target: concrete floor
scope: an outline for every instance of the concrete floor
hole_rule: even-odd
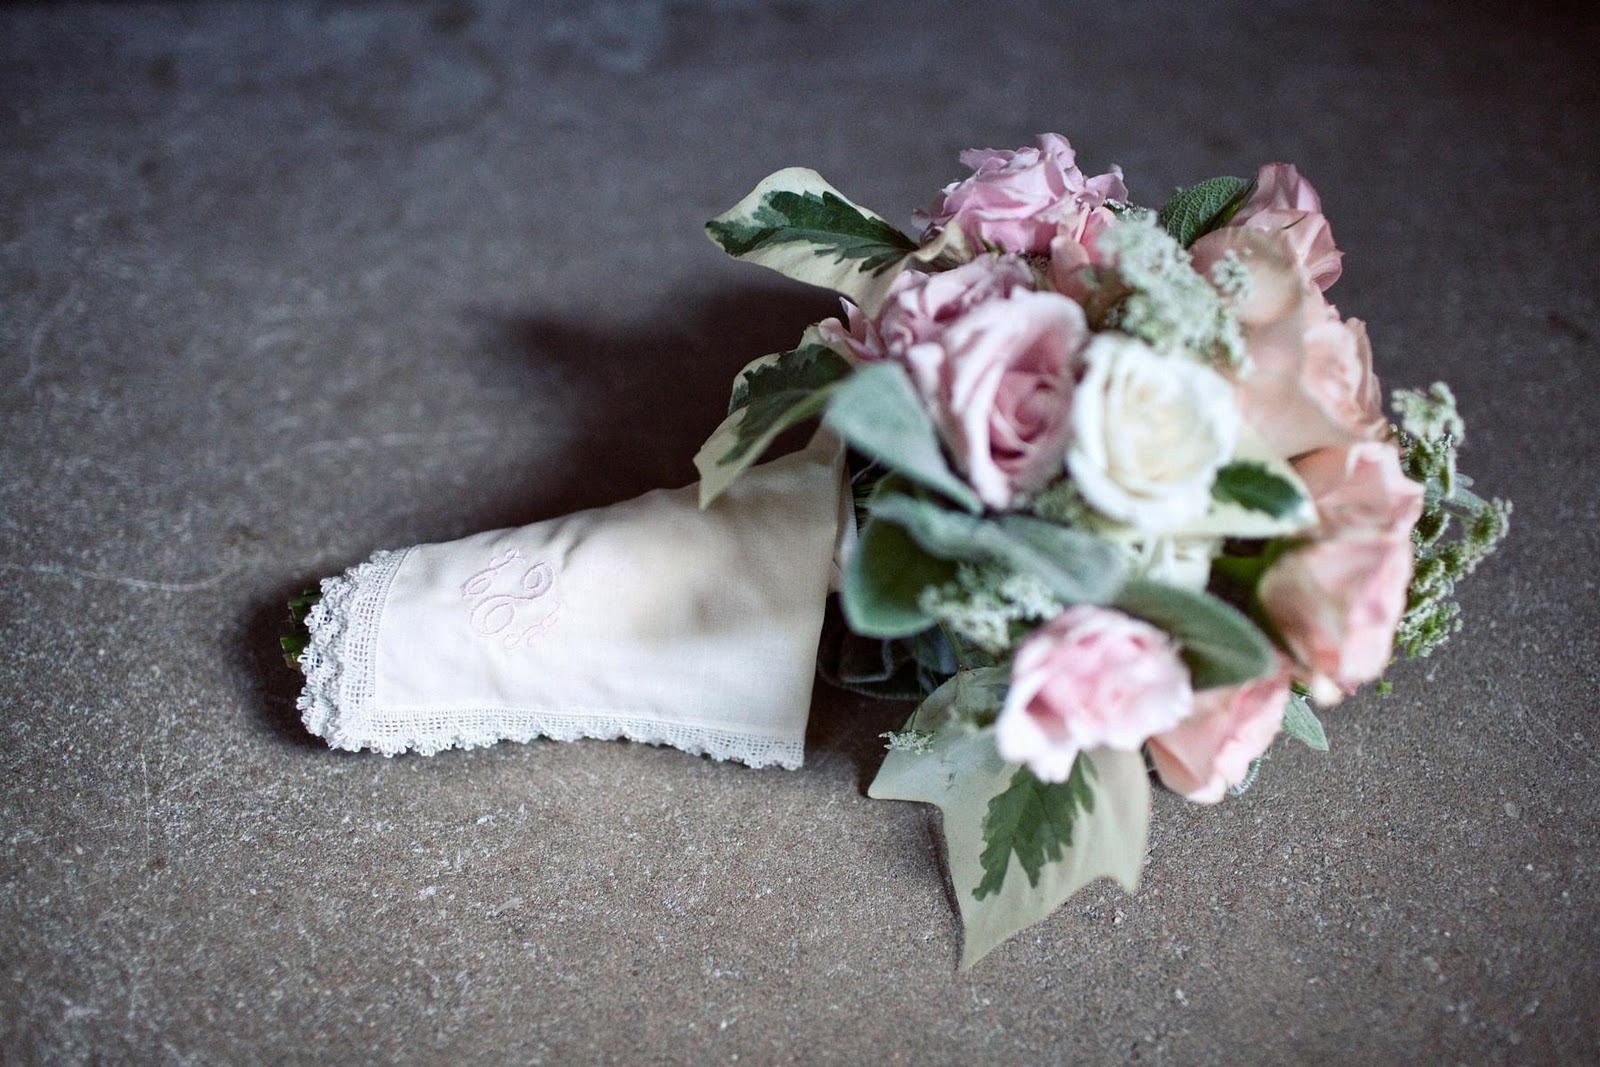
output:
[[[1600,167],[1595,21],[1525,13],[1523,5],[1187,3],[913,6],[740,2],[5,6],[0,12],[0,802],[0,1059],[8,1063],[1531,1063],[1600,1059],[1600,727],[1595,726],[1597,627]],[[1250,794],[1210,810],[1159,797],[1142,893],[1095,887],[964,975],[929,811],[863,797],[900,709],[819,692],[802,771],[756,771],[627,743],[536,744],[395,760],[331,752],[303,732],[292,706],[298,682],[273,649],[286,595],[381,548],[455,537],[693,480],[690,459],[745,360],[788,345],[832,300],[719,257],[700,225],[780,165],[812,165],[861,202],[902,220],[958,175],[961,147],[1020,145],[1044,129],[1069,135],[1087,168],[1121,163],[1136,198],[1156,204],[1178,183],[1294,159],[1320,188],[1347,263],[1333,298],[1369,324],[1387,385],[1452,381],[1470,421],[1467,469],[1518,505],[1512,540],[1465,591],[1466,630],[1438,656],[1395,668],[1393,696],[1362,695],[1329,716],[1330,754],[1281,747]]]

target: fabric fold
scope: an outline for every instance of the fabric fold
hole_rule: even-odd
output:
[[[308,730],[340,749],[422,753],[529,739],[627,738],[756,766],[800,767],[825,601],[851,532],[840,524],[849,514],[841,446],[821,433],[807,449],[753,469],[706,511],[698,509],[696,487],[655,491],[616,505],[445,543],[383,553],[322,584],[323,597],[307,619],[312,637],[300,660],[307,681],[298,704]]]

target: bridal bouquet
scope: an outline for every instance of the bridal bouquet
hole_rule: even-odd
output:
[[[1505,536],[1510,505],[1477,497],[1455,463],[1464,428],[1447,387],[1394,394],[1394,420],[1385,411],[1363,322],[1342,317],[1325,298],[1342,260],[1313,188],[1288,164],[1196,183],[1154,213],[1131,204],[1120,171],[1085,178],[1064,138],[1047,134],[1033,148],[965,153],[971,176],[944,189],[913,239],[802,168],[777,172],[707,229],[726,252],[842,293],[844,315],[809,327],[793,350],[760,358],[737,375],[728,416],[696,457],[700,483],[530,525],[374,555],[297,601],[285,652],[306,678],[298,704],[307,728],[334,747],[393,754],[535,739],[626,738],[759,766],[800,766],[814,676],[860,691],[921,702],[903,730],[893,733],[871,796],[933,803],[941,809],[952,884],[964,922],[967,965],[1101,875],[1135,888],[1146,847],[1153,778],[1197,804],[1246,788],[1277,735],[1326,749],[1316,711],[1381,678],[1395,650],[1425,656],[1460,626],[1453,589]],[[803,450],[756,465],[781,434],[815,419],[823,424]]]
[[[944,187],[915,239],[846,198],[811,170],[774,173],[707,230],[727,253],[843,294],[843,315],[809,327],[794,350],[760,358],[737,375],[728,416],[696,457],[701,507],[714,503],[783,431],[815,418],[847,445],[855,534],[843,548],[838,594],[846,629],[825,630],[819,665],[831,681],[870,693],[922,699],[903,731],[892,734],[871,797],[929,802],[941,808],[952,884],[965,925],[965,964],[1049,913],[1090,880],[1107,875],[1134,890],[1145,853],[1153,777],[1194,803],[1214,803],[1246,787],[1279,734],[1322,750],[1328,745],[1315,711],[1381,679],[1395,651],[1424,656],[1460,626],[1452,589],[1505,536],[1510,504],[1478,498],[1454,462],[1464,429],[1447,386],[1393,394],[1395,419],[1386,412],[1364,323],[1341,315],[1323,294],[1341,275],[1341,257],[1313,187],[1289,164],[1198,182],[1154,212],[1131,203],[1120,170],[1086,178],[1065,138],[1046,134],[1030,149],[964,152],[971,176]]]

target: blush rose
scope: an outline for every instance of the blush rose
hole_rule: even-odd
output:
[[[1319,290],[1327,290],[1342,274],[1342,253],[1336,246],[1329,223],[1321,211],[1320,197],[1292,164],[1274,163],[1259,167],[1254,191],[1227,224],[1232,227],[1245,227],[1278,232],[1285,236],[1297,259]]]
[[[1405,609],[1414,556],[1409,539],[1385,534],[1354,534],[1317,541],[1284,555],[1264,575],[1257,591],[1261,604],[1299,666],[1301,675],[1319,704],[1334,704],[1362,684],[1380,677],[1391,658],[1396,629]]]
[[[1288,661],[1282,660],[1272,673],[1243,685],[1208,689],[1196,693],[1193,713],[1170,729],[1151,737],[1147,748],[1157,773],[1167,787],[1196,803],[1218,803],[1229,788],[1243,781],[1253,760],[1265,752],[1279,731],[1290,692],[1290,677]]]
[[[1342,321],[1316,288],[1282,233],[1265,230],[1224,228],[1203,236],[1191,249],[1192,264],[1203,274],[1232,254],[1249,276],[1249,294],[1238,312],[1250,362],[1238,381],[1237,395],[1241,413],[1271,447],[1286,458],[1321,448],[1382,436],[1388,429],[1364,323],[1354,319]]]

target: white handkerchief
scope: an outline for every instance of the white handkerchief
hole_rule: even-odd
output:
[[[623,737],[754,765],[800,766],[818,638],[839,544],[852,533],[839,444],[821,434],[806,450],[750,470],[705,512],[697,507],[697,487],[655,491],[627,502],[526,526],[386,553],[322,583],[323,597],[308,618],[312,638],[300,661],[308,681],[298,703],[308,729],[337,748],[426,753],[509,740]]]

